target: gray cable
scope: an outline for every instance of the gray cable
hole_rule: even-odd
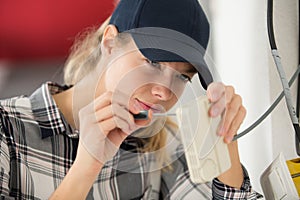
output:
[[[272,49],[272,55],[278,71],[282,85],[286,101],[286,105],[287,105],[290,116],[291,119],[293,124],[298,124],[298,120],[292,99],[292,97],[286,76],[283,68],[281,62],[277,49]]]
[[[282,99],[285,95],[283,90],[281,93],[274,102],[264,114],[260,117],[250,126],[246,129],[240,133],[234,136],[233,141],[234,141],[245,135],[255,128],[258,125],[270,114]],[[296,71],[293,75],[288,84],[291,86],[295,80],[297,78],[300,71],[300,65],[299,65]]]

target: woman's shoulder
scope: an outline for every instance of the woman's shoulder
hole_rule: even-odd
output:
[[[19,97],[14,97],[0,100],[0,124],[1,122],[4,127],[6,123],[7,126],[7,123],[17,122],[19,120],[17,119],[22,119],[30,117],[31,119],[32,115],[31,104],[29,98],[25,96],[17,96]]]
[[[31,110],[31,106],[30,99],[26,96],[16,96],[18,97],[14,97],[0,100],[0,114],[3,115],[14,115],[20,112]]]

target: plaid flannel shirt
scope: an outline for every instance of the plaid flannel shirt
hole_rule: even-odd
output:
[[[47,199],[52,194],[62,181],[75,159],[79,138],[78,133],[72,129],[66,121],[51,96],[68,88],[48,82],[44,84],[29,97],[21,96],[0,101],[0,191],[1,199]],[[165,170],[155,169],[157,162],[154,154],[137,153],[138,142],[131,136],[123,142],[119,151],[114,158],[105,164],[89,193],[86,199],[193,199],[257,199],[260,195],[252,190],[249,178],[244,168],[244,182],[241,188],[237,189],[227,186],[215,179],[211,183],[201,184],[193,184],[190,179],[182,145],[172,145],[171,155],[173,159],[172,170]],[[170,133],[169,140],[180,141],[172,131],[168,129]]]

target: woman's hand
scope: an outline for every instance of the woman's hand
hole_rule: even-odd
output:
[[[87,106],[81,109],[79,113],[80,129],[80,142],[79,149],[83,146],[88,153],[99,162],[103,164],[114,156],[118,150],[121,144],[127,136],[138,128],[131,113],[136,114],[140,111],[139,103],[135,100],[129,98],[120,92],[106,92],[100,96]]]
[[[218,130],[218,134],[224,137],[225,142],[231,144],[228,144],[228,148],[230,156],[231,164],[231,168],[222,174],[218,176],[218,179],[225,184],[239,189],[243,183],[244,177],[242,168],[240,162],[237,143],[237,141],[231,142],[233,137],[237,132],[246,115],[246,110],[242,104],[242,100],[240,96],[236,94],[232,86],[226,86],[221,83],[213,83],[208,86],[207,93],[208,98],[212,104],[209,110],[209,114],[213,117],[220,115],[222,115],[222,119]]]
[[[208,86],[207,92],[207,96],[209,100],[212,104],[209,111],[210,116],[215,117],[221,114],[222,116],[222,120],[219,126],[218,133],[220,136],[224,136],[226,143],[230,143],[236,134],[246,115],[246,110],[242,103],[242,99],[239,95],[235,93],[233,86],[226,86],[221,83],[213,83]]]
[[[136,114],[140,111],[140,107],[137,101],[129,98],[119,92],[106,92],[97,98],[92,102],[80,110],[79,115],[80,138],[76,158],[72,166],[62,182],[49,199],[85,199],[100,171],[106,161],[111,159],[115,155],[124,139],[135,130],[138,128],[133,118],[132,114]]]

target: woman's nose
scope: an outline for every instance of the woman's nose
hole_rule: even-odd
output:
[[[166,101],[170,100],[173,96],[173,93],[170,88],[164,86],[162,85],[156,84],[152,87],[151,91],[153,96],[154,95],[157,98],[162,101]]]

